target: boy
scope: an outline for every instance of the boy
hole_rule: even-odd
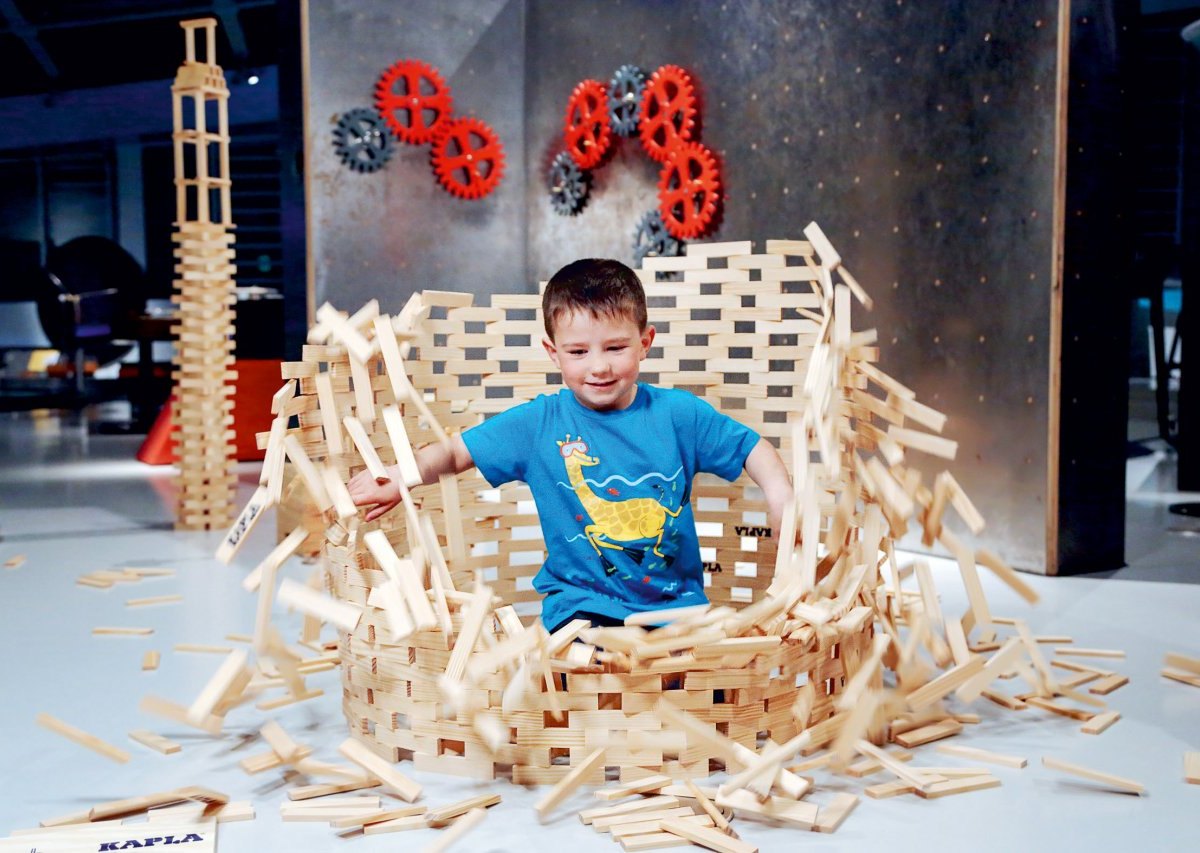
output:
[[[687,391],[657,388],[637,380],[656,333],[648,323],[644,291],[635,273],[618,261],[589,259],[572,262],[554,275],[543,293],[544,348],[562,375],[564,389],[516,406],[453,438],[450,450],[435,442],[416,453],[423,483],[476,466],[492,486],[521,479],[531,487],[549,555],[533,583],[543,598],[542,621],[549,632],[575,618],[586,618],[594,625],[620,625],[630,613],[705,603],[703,571],[690,501],[693,477],[703,470],[733,481],[744,468],[766,496],[770,524],[777,532],[792,489],[785,467],[771,443]],[[367,522],[394,508],[401,499],[395,482],[378,483],[364,470],[348,484],[356,505],[369,507]]]

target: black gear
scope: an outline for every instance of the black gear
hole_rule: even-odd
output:
[[[684,243],[671,235],[667,230],[659,211],[655,209],[645,214],[639,222],[635,233],[633,251],[636,265],[640,266],[646,257],[653,256],[661,257],[668,256],[677,256],[682,254]]]
[[[357,108],[347,112],[340,117],[333,131],[335,150],[345,165],[358,172],[373,172],[383,168],[394,152],[394,143],[383,119],[375,109]]]
[[[563,151],[556,156],[550,168],[550,198],[552,206],[558,214],[568,216],[577,214],[585,205],[590,190],[591,176],[590,171],[580,169],[568,151]]]
[[[626,64],[617,69],[610,82],[608,100],[610,116],[610,125],[614,133],[624,137],[636,136],[638,126],[640,105],[646,77],[645,73],[638,66]]]

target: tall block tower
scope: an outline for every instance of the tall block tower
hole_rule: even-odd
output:
[[[180,22],[185,34],[186,56],[172,85],[174,164],[176,211],[173,234],[176,277],[172,299],[178,314],[173,374],[174,398],[172,429],[175,461],[179,469],[176,529],[201,530],[227,527],[233,516],[236,480],[233,419],[234,286],[234,239],[230,205],[228,91],[221,68],[215,62],[215,17]],[[204,59],[197,59],[197,38],[203,31]]]

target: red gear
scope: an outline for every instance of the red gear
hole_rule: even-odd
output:
[[[449,89],[437,69],[419,60],[405,59],[396,62],[380,77],[375,88],[375,105],[394,135],[403,142],[414,144],[424,144],[432,141],[437,131],[451,118],[452,100]],[[407,117],[407,121],[402,120],[401,114]]]
[[[581,169],[589,169],[597,165],[610,147],[612,136],[608,104],[608,95],[606,87],[598,81],[589,79],[578,84],[568,101],[564,126],[564,138],[570,155]]]
[[[479,199],[490,193],[500,182],[504,169],[504,154],[500,139],[491,127],[477,118],[449,119],[439,130],[433,142],[431,160],[434,171],[440,183],[450,193],[464,199]]]
[[[721,187],[718,165],[711,151],[699,142],[679,142],[669,152],[659,178],[659,209],[666,228],[671,235],[683,241],[703,235],[712,223],[720,202]]]
[[[639,136],[648,155],[657,162],[665,162],[669,151],[676,143],[692,141],[697,113],[695,89],[691,77],[684,69],[674,65],[664,65],[657,69],[648,80],[644,89],[639,114]]]

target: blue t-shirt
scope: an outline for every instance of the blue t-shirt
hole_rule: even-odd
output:
[[[598,412],[581,405],[568,388],[516,406],[463,433],[462,438],[481,474],[493,487],[518,479],[528,484],[537,507],[548,555],[533,584],[543,596],[542,621],[549,630],[579,611],[622,619],[634,612],[705,603],[703,572],[690,498],[694,476],[704,471],[732,481],[738,477],[759,435],[688,392],[639,383],[633,404],[621,411]]]

